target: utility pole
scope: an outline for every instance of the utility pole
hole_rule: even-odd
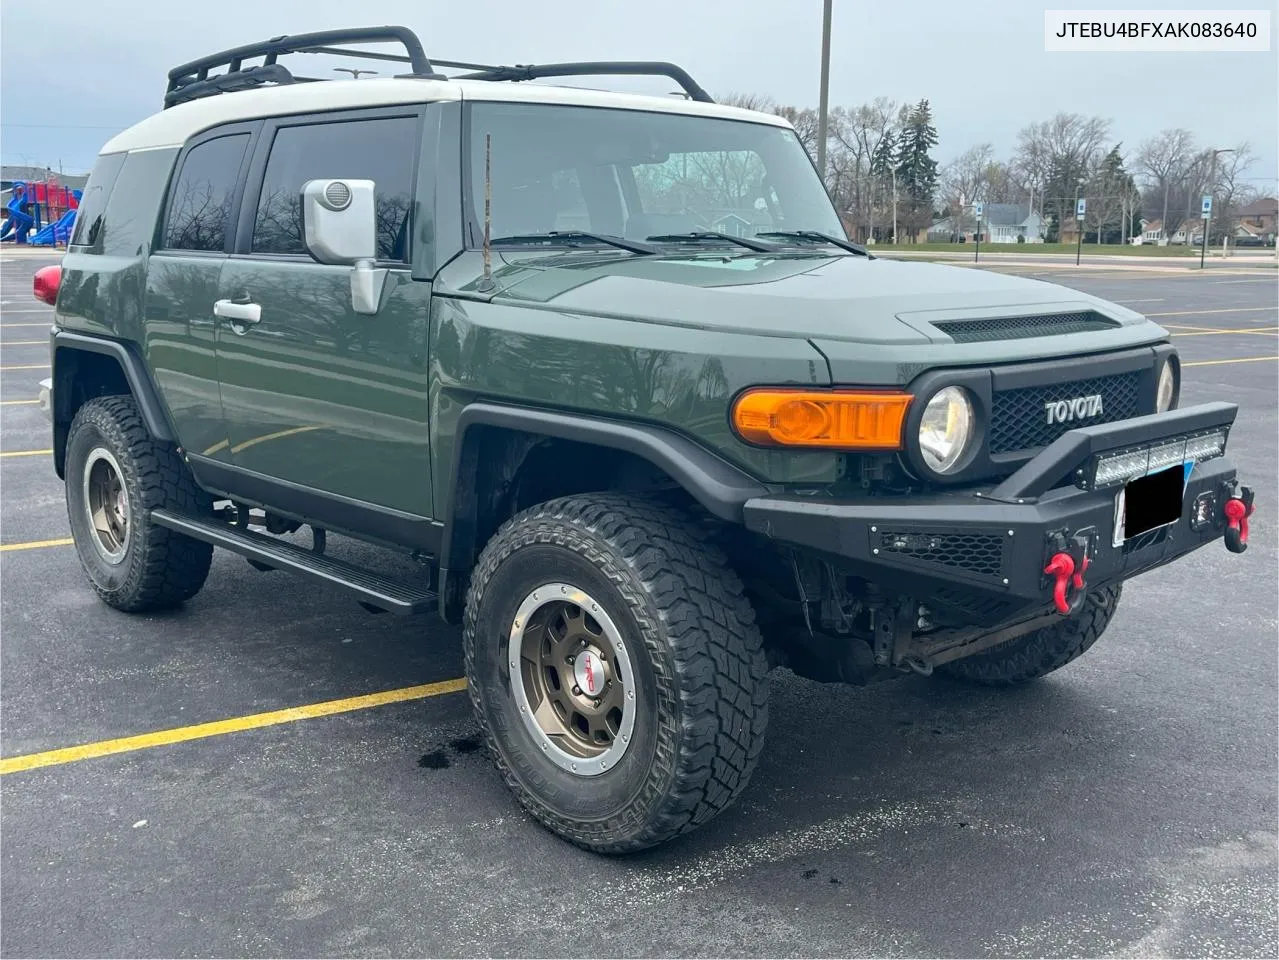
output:
[[[825,184],[826,172],[826,153],[830,48],[832,8],[833,0],[824,0],[823,15],[818,123],[817,138],[817,164],[823,184]]]
[[[892,242],[895,247],[897,243],[897,222],[898,212],[897,189],[897,168],[892,169],[892,199],[893,215]]]

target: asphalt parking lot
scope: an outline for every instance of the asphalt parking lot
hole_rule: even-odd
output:
[[[997,266],[1066,283],[1149,313],[1173,332],[1185,364],[1184,404],[1219,398],[1242,405],[1230,453],[1259,498],[1249,552],[1236,558],[1218,544],[1131,582],[1110,631],[1087,655],[1043,682],[1011,692],[978,690],[922,676],[859,690],[773,674],[770,740],[751,787],[733,811],[678,843],[628,859],[603,859],[569,847],[523,816],[479,747],[467,700],[450,684],[347,705],[345,712],[256,727],[260,713],[454,680],[462,673],[456,633],[435,621],[375,616],[311,583],[253,571],[241,558],[219,552],[207,587],[178,613],[133,618],[102,606],[85,583],[68,536],[63,494],[48,455],[48,426],[31,400],[46,369],[49,310],[30,299],[30,276],[45,260],[0,254],[0,748],[0,907],[3,956],[486,955],[1279,956],[1276,843],[1277,679],[1277,283],[1275,270],[1179,271]],[[128,751],[22,769],[15,757],[136,736]],[[230,731],[174,744],[155,733],[225,719]]]

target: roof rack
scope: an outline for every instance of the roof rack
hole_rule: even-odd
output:
[[[444,75],[435,72],[417,36],[408,28],[401,26],[383,26],[324,31],[293,35],[284,35],[220,52],[177,66],[169,71],[164,107],[220,93],[248,89],[268,83],[279,84],[314,81],[319,78],[298,77],[276,61],[278,57],[294,53],[313,52],[339,53],[345,56],[370,59],[390,59],[389,55],[362,50],[335,49],[330,44],[396,42],[402,43],[408,56],[393,58],[411,65],[411,76],[430,79],[447,79]],[[243,60],[264,57],[261,65],[243,66]],[[226,73],[210,76],[209,70],[226,67]]]
[[[618,75],[665,76],[679,84],[690,99],[713,104],[713,98],[684,70],[673,63],[650,61],[603,61],[504,66],[440,60],[429,61],[414,31],[402,26],[382,26],[286,35],[212,54],[169,70],[164,108],[203,97],[253,88],[265,84],[289,84],[299,82],[315,82],[322,79],[295,75],[277,61],[280,56],[296,53],[325,54],[410,64],[410,72],[401,76],[442,80],[451,78],[435,70],[435,66],[472,71],[451,79],[517,82],[552,77]],[[336,44],[401,42],[407,55],[350,49]],[[243,61],[263,57],[262,64],[244,66]],[[210,71],[226,66],[226,72],[210,76]]]

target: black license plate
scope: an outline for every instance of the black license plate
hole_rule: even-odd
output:
[[[1185,472],[1184,465],[1178,465],[1129,482],[1121,494],[1121,530],[1124,539],[1129,539],[1179,520],[1182,512]]]

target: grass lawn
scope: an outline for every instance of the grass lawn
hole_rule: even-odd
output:
[[[1083,243],[1082,255],[1121,255],[1167,257],[1198,257],[1200,253],[1199,247],[1173,246],[1103,244]],[[981,254],[992,253],[1024,255],[1061,254],[1075,254],[1076,244],[1046,243],[1035,244],[981,243]],[[975,244],[970,243],[904,243],[895,246],[891,244],[876,244],[869,248],[874,252],[889,255],[894,251],[907,252],[944,252],[973,254]],[[1220,246],[1208,248],[1208,255],[1220,254]]]

